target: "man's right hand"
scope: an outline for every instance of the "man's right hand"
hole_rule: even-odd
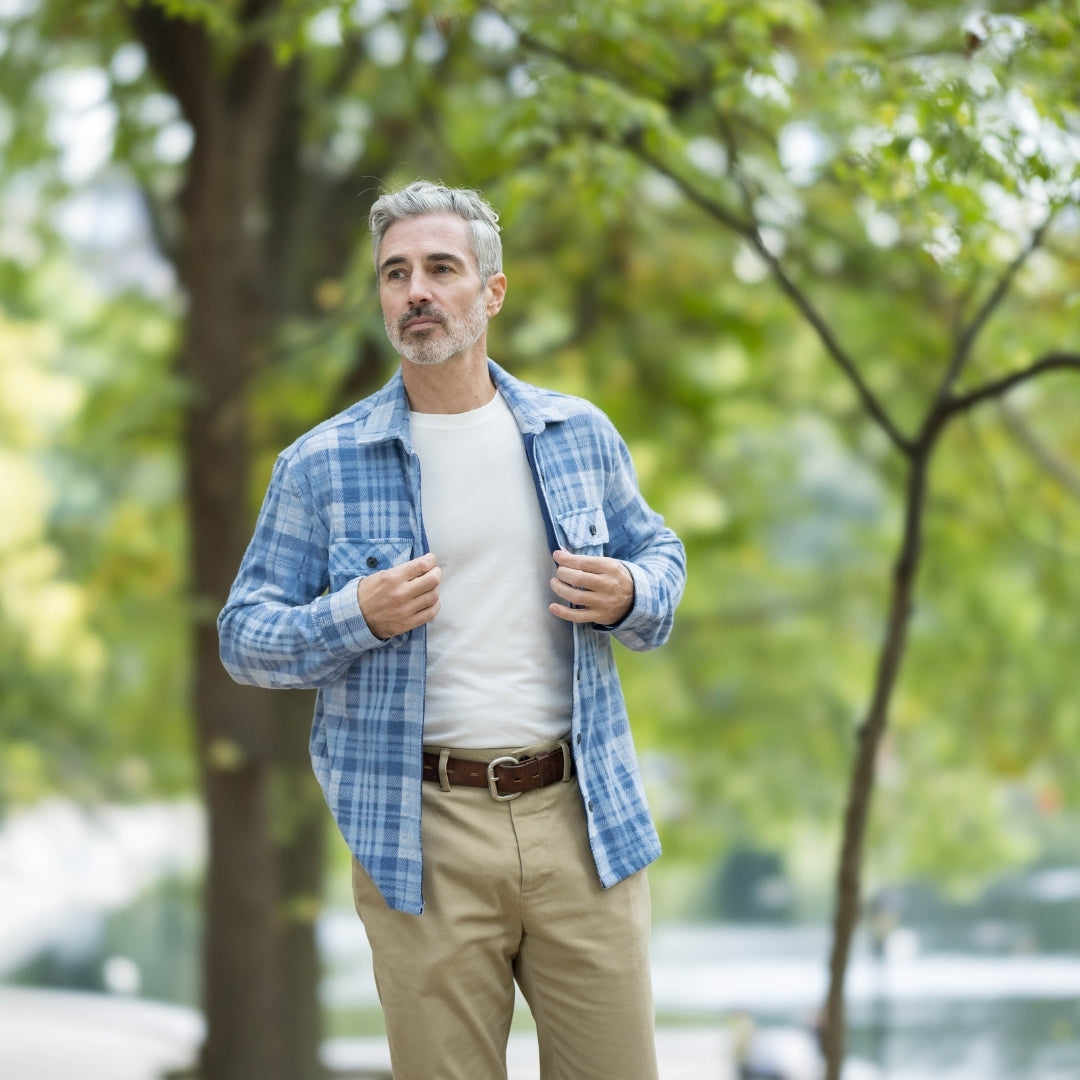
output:
[[[429,553],[408,562],[361,578],[357,585],[357,600],[368,627],[377,638],[384,640],[413,629],[432,620],[439,611],[438,587],[441,580],[442,572],[433,554]]]

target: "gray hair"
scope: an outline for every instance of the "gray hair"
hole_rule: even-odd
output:
[[[469,189],[453,188],[419,179],[401,190],[384,194],[372,206],[369,217],[375,267],[377,273],[381,248],[386,231],[398,221],[433,214],[453,214],[467,221],[481,279],[485,282],[502,271],[502,250],[497,213],[479,193]]]

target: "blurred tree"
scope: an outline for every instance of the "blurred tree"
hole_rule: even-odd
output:
[[[922,4],[815,4],[795,1],[775,4],[697,3],[674,10],[662,4],[549,5],[541,17],[533,5],[508,2],[498,8],[535,59],[529,74],[543,90],[524,113],[537,141],[551,147],[553,126],[589,160],[596,139],[630,154],[670,182],[679,195],[741,243],[734,271],[745,280],[771,279],[817,337],[816,349],[845,376],[856,410],[900,460],[894,479],[903,491],[900,537],[870,700],[856,737],[837,878],[831,979],[825,1018],[828,1080],[838,1078],[844,1053],[843,985],[852,936],[859,917],[864,840],[875,777],[911,625],[916,577],[923,557],[931,464],[958,420],[1045,374],[1080,369],[1075,309],[1077,202],[1080,191],[1080,135],[1072,92],[1079,72],[1073,42],[1080,24],[1074,4],[1005,4],[982,10]],[[1075,472],[1040,434],[1063,438],[1060,412],[1023,408],[1013,393],[1005,414],[1025,451],[1075,493]],[[1018,297],[1040,314],[1017,333]]]
[[[107,652],[140,653],[172,720],[183,711],[187,620],[197,625],[191,666],[212,835],[206,956],[207,1076],[310,1076],[318,1043],[312,917],[316,909],[319,802],[307,772],[308,700],[233,688],[218,668],[212,622],[237,564],[274,453],[307,425],[366,391],[392,364],[371,294],[363,217],[380,181],[423,174],[484,188],[503,212],[511,297],[493,328],[492,354],[523,375],[598,399],[629,437],[646,492],[689,543],[692,579],[671,647],[627,665],[625,678],[669,853],[699,859],[763,841],[807,866],[816,836],[839,816],[852,727],[881,638],[882,568],[904,519],[904,489],[939,447],[927,497],[919,613],[911,626],[904,682],[893,690],[875,820],[884,870],[981,871],[1016,841],[1018,815],[995,800],[1001,778],[1038,787],[1039,807],[1067,802],[1071,756],[1056,754],[1080,720],[1061,688],[1071,684],[1071,609],[1080,598],[1066,548],[1078,520],[1069,487],[1077,454],[1076,391],[1062,379],[1048,395],[1031,385],[998,408],[968,409],[972,396],[1075,339],[1075,219],[1064,195],[1075,160],[1067,92],[1075,59],[1062,47],[1075,23],[1058,4],[1017,7],[1023,20],[900,4],[772,4],[583,2],[457,3],[31,3],[0,24],[5,225],[0,231],[0,281],[20,334],[45,322],[70,343],[57,368],[90,389],[62,450],[85,457],[37,520],[35,544],[54,540],[88,593]],[[178,284],[134,250],[91,252],[87,271],[112,297],[88,312],[67,312],[71,290],[42,267],[79,220],[90,238],[111,232],[133,177]],[[145,738],[155,696],[131,693],[122,725],[64,706],[64,731],[111,732],[103,754]],[[191,566],[183,582],[175,560],[184,547],[179,492],[185,492]],[[112,487],[84,505],[73,493],[101,475]],[[14,242],[29,203],[41,235]],[[1059,203],[1036,251],[1017,259]],[[112,143],[112,166],[87,148]],[[40,694],[51,669],[29,678]]]
[[[360,236],[377,177],[390,175],[408,147],[415,168],[442,170],[438,142],[424,138],[425,125],[435,122],[434,92],[456,55],[418,7],[299,4],[254,0],[225,8],[195,3],[143,4],[130,10],[131,24],[156,76],[177,102],[193,137],[177,198],[154,202],[187,303],[178,367],[188,389],[183,439],[195,619],[194,706],[211,834],[206,906],[205,1003],[209,1024],[203,1067],[206,1077],[302,1077],[318,1072],[317,964],[311,927],[318,896],[323,811],[310,779],[306,733],[312,705],[305,695],[268,695],[232,684],[218,663],[215,618],[251,532],[250,405],[253,381],[272,362],[274,338],[287,320],[338,307],[350,276],[367,263]],[[347,401],[372,389],[386,369],[369,310],[351,340],[339,392]]]
[[[372,389],[389,365],[375,308],[349,303],[369,258],[359,242],[377,184],[408,157],[414,171],[440,173],[447,159],[437,111],[439,86],[452,66],[469,65],[484,46],[468,32],[442,34],[421,10],[389,5],[253,2],[221,5],[170,0],[159,4],[48,3],[18,5],[3,27],[1,79],[21,122],[5,130],[9,186],[22,175],[35,199],[51,206],[73,191],[97,188],[94,210],[109,209],[95,173],[112,143],[115,189],[136,178],[160,251],[172,264],[184,301],[172,386],[179,389],[181,485],[187,529],[191,704],[210,838],[204,912],[203,1005],[209,1022],[201,1070],[209,1078],[301,1078],[319,1074],[318,968],[313,929],[318,908],[325,809],[310,774],[306,743],[312,704],[308,694],[269,694],[232,684],[218,662],[214,621],[250,535],[254,499],[265,484],[266,469],[252,470],[317,416]],[[152,546],[141,520],[127,519],[116,544]],[[156,419],[170,426],[176,400]],[[50,235],[47,209],[36,242]],[[187,667],[185,653],[173,654],[173,668]]]

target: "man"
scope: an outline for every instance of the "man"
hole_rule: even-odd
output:
[[[641,497],[626,447],[604,415],[585,401],[522,384],[487,358],[486,330],[506,296],[497,214],[478,194],[420,181],[376,201],[370,218],[380,301],[389,338],[402,358],[400,370],[383,389],[305,435],[279,456],[255,533],[219,622],[222,660],[235,679],[260,686],[319,688],[311,745],[314,769],[354,857],[354,895],[372,950],[396,1080],[495,1080],[503,1077],[516,980],[536,1020],[544,1080],[652,1080],[657,1076],[648,957],[649,899],[644,869],[660,852],[645,800],[611,648],[613,638],[638,651],[664,643],[685,581],[684,548]]]

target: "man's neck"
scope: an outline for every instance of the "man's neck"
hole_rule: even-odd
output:
[[[485,349],[471,353],[461,354],[440,364],[420,365],[402,359],[402,374],[410,408],[413,412],[442,414],[466,412],[479,408],[491,401],[496,391],[489,372]]]

